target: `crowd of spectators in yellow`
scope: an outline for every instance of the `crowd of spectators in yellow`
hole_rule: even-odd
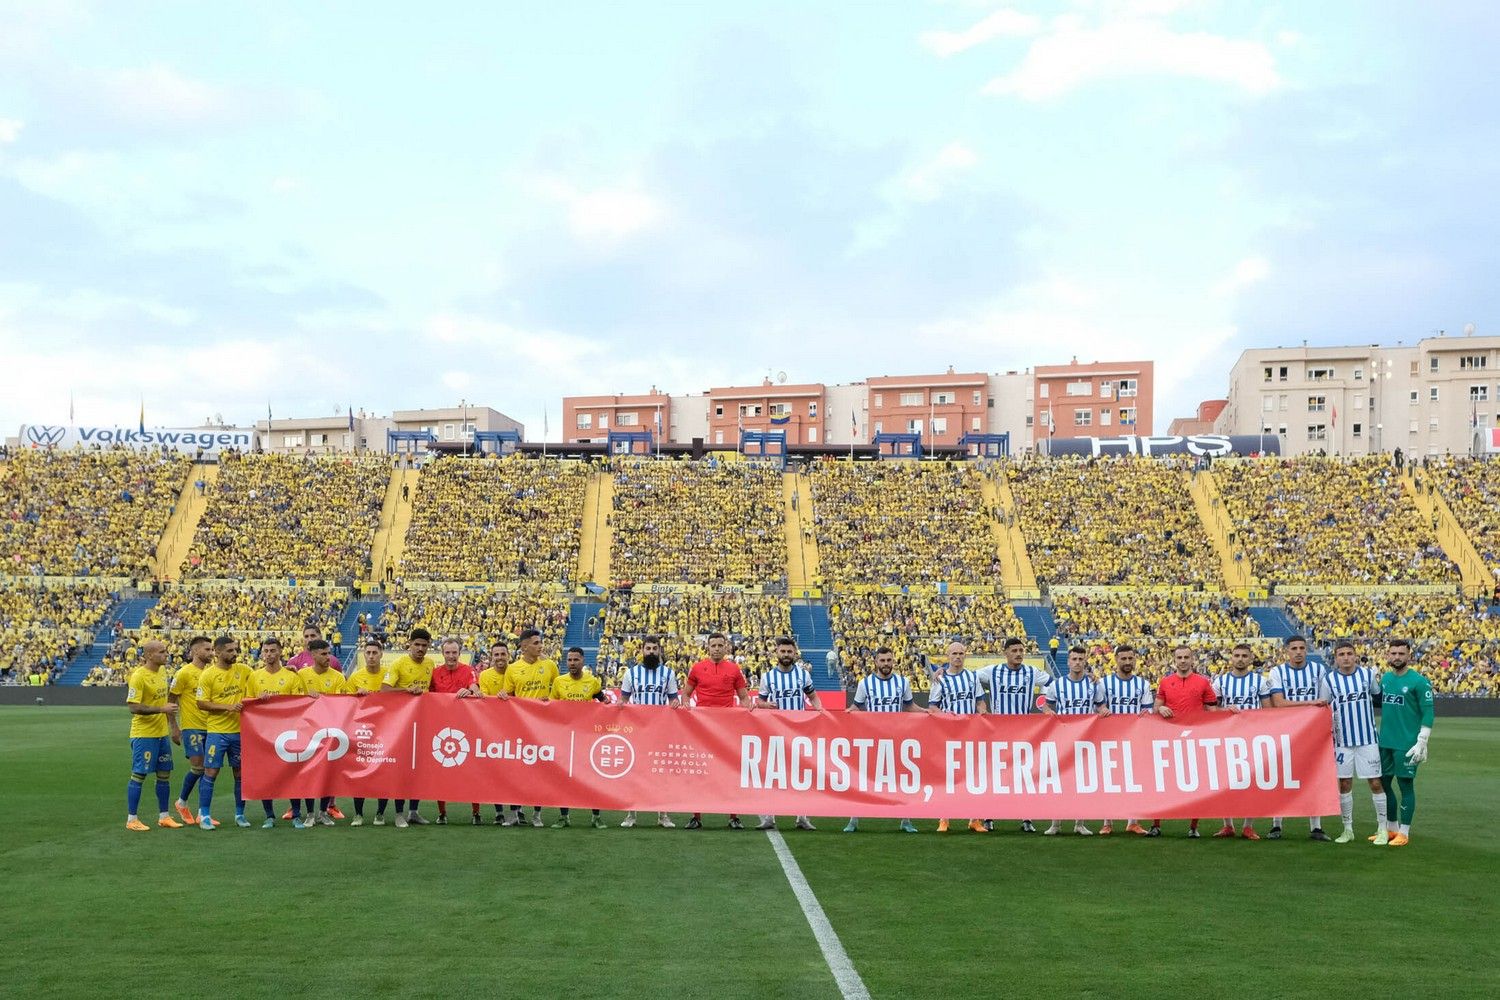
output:
[[[569,584],[577,569],[582,517],[590,467],[581,463],[513,456],[499,459],[439,458],[424,467],[412,500],[412,518],[399,575],[405,579],[480,582],[525,580]]]
[[[1376,668],[1383,666],[1386,643],[1395,637],[1412,641],[1417,668],[1427,677],[1437,694],[1471,697],[1500,695],[1500,607],[1463,598],[1456,591],[1451,594],[1408,594],[1390,593],[1350,596],[1301,596],[1287,599],[1287,609],[1306,629],[1311,642],[1326,653],[1337,639],[1352,639],[1361,657]]]
[[[653,634],[661,638],[663,660],[684,678],[690,665],[703,656],[708,634],[722,631],[731,642],[731,658],[756,676],[772,663],[775,638],[792,635],[789,603],[785,597],[752,595],[733,590],[653,592],[624,590],[612,592],[598,616],[600,643],[597,672],[607,684],[616,683],[624,668],[639,661],[642,637]]]
[[[348,600],[348,592],[341,588],[287,588],[244,586],[188,586],[168,589],[147,613],[142,624],[145,630],[187,631],[215,636],[223,634],[273,634],[300,633],[305,626],[316,625],[327,637],[335,630]]]
[[[762,462],[621,459],[616,461],[613,486],[611,574],[615,583],[765,584],[785,581],[787,557],[782,472]]]
[[[1000,573],[995,536],[987,516],[982,475],[972,463],[892,461],[867,463],[827,460],[814,464],[810,472],[821,580],[834,587],[851,583],[900,584],[912,585],[936,582],[967,584],[999,583]]]
[[[1460,575],[1437,541],[1435,528],[1403,490],[1396,470],[1382,455],[1362,458],[1303,457],[1215,463],[1213,470],[1233,524],[1260,580],[1272,584],[1457,583]]]
[[[270,454],[248,454],[221,458],[219,478],[210,486],[207,505],[183,568],[185,578],[282,579],[352,581],[367,567],[391,472],[391,460],[376,456],[342,456],[310,457]]]
[[[0,572],[14,575],[151,577],[157,544],[185,481],[191,460],[175,452],[117,448],[106,450],[19,450],[0,469]]]
[[[33,673],[42,672],[49,680],[62,670],[77,650],[90,642],[94,631],[113,603],[114,595],[101,585],[43,586],[17,581],[0,581],[0,683],[27,684]]]
[[[1446,500],[1456,519],[1496,579],[1500,582],[1500,460],[1462,457],[1442,457],[1434,460],[1418,474],[1420,481],[1432,484]]]
[[[401,589],[388,601],[377,627],[393,648],[404,648],[411,628],[425,627],[437,641],[447,638],[458,638],[466,652],[486,653],[493,641],[514,641],[521,631],[532,627],[541,631],[545,656],[558,660],[568,620],[570,596],[559,588],[534,585],[507,589],[489,587],[431,590]]]
[[[840,593],[831,598],[830,621],[840,670],[847,679],[859,680],[873,667],[874,650],[888,645],[896,656],[897,670],[909,678],[915,691],[926,691],[930,685],[930,670],[942,664],[950,641],[964,641],[970,656],[1001,657],[1005,639],[1016,637],[1026,642],[1027,656],[1039,653],[1007,600],[998,595],[917,595],[874,593]]]
[[[1111,668],[1113,647],[1126,642],[1140,653],[1138,672],[1154,681],[1171,670],[1172,647],[1183,643],[1197,650],[1204,669],[1216,673],[1234,644],[1244,640],[1252,646],[1253,656],[1267,668],[1277,662],[1278,642],[1264,638],[1244,602],[1214,593],[1117,590],[1106,594],[1052,593],[1057,630],[1059,667],[1064,664],[1066,651],[1074,644],[1085,646],[1096,674]]]
[[[1106,457],[1080,460],[1063,458],[1004,465],[1016,503],[1016,515],[1039,581],[1048,584],[1115,585],[1217,585],[1223,578],[1218,558],[1189,493],[1191,470],[1172,460],[1135,457]]]

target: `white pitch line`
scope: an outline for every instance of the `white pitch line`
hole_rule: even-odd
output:
[[[772,828],[767,834],[793,892],[812,931],[844,1000],[869,1000],[870,993],[859,975],[780,832]]]

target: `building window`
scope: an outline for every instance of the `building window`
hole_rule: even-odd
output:
[[[1111,426],[1113,414],[1111,410],[1107,407],[1100,410],[1100,426]]]
[[[1363,368],[1356,367],[1353,371],[1353,379],[1356,381],[1363,381],[1364,375]]]
[[[924,404],[924,393],[920,392],[903,392],[899,394],[899,405],[904,407],[911,406],[919,406]]]
[[[1289,371],[1288,366],[1280,366],[1278,370],[1278,378],[1280,382],[1284,382],[1288,381],[1288,373]]]
[[[932,402],[936,405],[949,405],[956,402],[956,395],[951,392],[939,392],[934,395]]]
[[[1474,370],[1487,368],[1487,356],[1483,355],[1478,355],[1474,356],[1461,356],[1459,366],[1460,370]]]
[[[1352,437],[1359,440],[1362,436],[1362,423],[1352,423]]]
[[[1307,369],[1307,379],[1311,381],[1323,381],[1332,380],[1335,376],[1335,370],[1330,367],[1316,367]]]
[[[758,417],[762,415],[762,406],[759,404],[741,404],[738,408],[739,417]]]
[[[981,405],[982,397],[982,393],[979,391],[974,391],[972,395],[972,401],[973,405],[977,406]]]
[[[1439,387],[1435,386],[1429,387],[1429,402],[1438,402],[1440,397],[1439,392]]]
[[[906,430],[907,433],[916,434],[922,434],[924,422],[919,418],[908,419]]]
[[[986,399],[986,409],[993,409],[995,404],[995,399],[992,397]]]
[[[883,426],[882,422],[878,421],[874,423],[874,434],[878,436],[883,433]]]
[[[715,432],[714,444],[721,445],[724,443],[724,433],[721,429]]]
[[[714,413],[715,417],[720,418],[724,417],[724,408],[722,404],[716,405]]]
[[[1409,374],[1414,377],[1419,375],[1419,361],[1413,359],[1410,363],[1410,367]]]
[[[326,433],[314,433],[310,435],[310,444],[313,446],[326,446],[328,438]]]
[[[1025,427],[1030,428],[1034,426],[1034,415],[1028,413],[1025,418]]]
[[[1364,404],[1364,398],[1363,394],[1353,394],[1353,409],[1358,410],[1363,408]]]
[[[1322,412],[1326,411],[1327,402],[1326,396],[1320,395],[1307,397],[1307,407],[1309,412]]]
[[[1288,425],[1282,423],[1278,428],[1278,435],[1284,439],[1288,434]]]
[[[818,415],[818,403],[815,401],[810,401],[808,405],[808,416],[815,419]]]
[[[616,414],[616,426],[636,426],[639,422],[639,414],[635,411],[627,411]]]
[[[1435,432],[1439,429],[1439,417],[1434,416],[1429,419],[1429,427],[1430,431]]]
[[[1286,412],[1289,408],[1289,394],[1279,394],[1279,411]]]
[[[1040,397],[1044,399],[1049,398],[1050,383],[1043,382],[1039,387],[1040,391],[1039,393]]]
[[[981,418],[978,416],[973,416],[971,422],[971,430],[978,433],[981,429]]]
[[[1263,435],[1270,435],[1274,433],[1274,428],[1269,425],[1263,425],[1260,433]]]
[[[1439,371],[1439,358],[1436,354],[1429,357],[1429,371],[1435,373]]]
[[[444,440],[455,440],[455,435],[454,431],[455,425],[451,423],[444,424],[443,437]]]
[[[1132,398],[1137,396],[1138,390],[1138,384],[1136,379],[1121,379],[1118,383],[1118,396],[1121,398]]]
[[[462,425],[462,434],[465,440],[473,440],[476,428],[476,425],[472,422],[468,422]]]
[[[818,428],[814,426],[815,427],[809,427],[807,433],[809,443],[817,443],[818,439]]]
[[[1409,427],[1409,434],[1417,434],[1419,427],[1419,422],[1415,420],[1411,420]]]
[[[605,413],[601,413],[599,416],[599,429],[607,429],[609,425],[609,415]]]
[[[883,408],[883,393],[876,393],[874,396],[874,404],[876,408]]]
[[[345,432],[341,437],[343,449],[349,449],[351,444],[351,435]]]
[[[1132,407],[1128,408],[1121,408],[1118,413],[1120,426],[1134,426],[1136,423],[1136,408]]]
[[[934,417],[932,420],[932,430],[934,437],[947,434],[947,417]]]
[[[1074,425],[1080,427],[1092,426],[1092,409],[1079,409],[1074,411]]]
[[[1093,386],[1091,381],[1075,381],[1067,383],[1066,388],[1066,395],[1072,397],[1076,396],[1079,397],[1091,396],[1093,393]]]
[[[1308,425],[1307,430],[1307,437],[1309,441],[1322,441],[1326,440],[1326,425],[1322,424]]]
[[[1416,405],[1419,401],[1419,395],[1418,390],[1411,390],[1409,393],[1409,401],[1411,405]]]
[[[791,415],[791,405],[788,403],[776,403],[770,404],[769,411],[770,415],[774,417],[787,416]]]
[[[1488,384],[1479,384],[1469,386],[1469,398],[1471,402],[1488,402]]]
[[[300,434],[293,435],[289,434],[284,436],[284,441],[283,446],[288,448],[299,447],[302,443],[302,438]]]
[[[1268,366],[1263,368],[1264,377],[1264,381],[1268,383],[1272,381],[1273,371],[1272,367]]]

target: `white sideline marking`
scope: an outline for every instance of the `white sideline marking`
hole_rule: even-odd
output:
[[[812,931],[844,1000],[869,1000],[870,994],[854,966],[780,832],[774,829],[766,832],[792,890]]]

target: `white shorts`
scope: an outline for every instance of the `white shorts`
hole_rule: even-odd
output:
[[[1343,779],[1357,778],[1372,779],[1381,777],[1379,750],[1378,744],[1355,747],[1335,747],[1334,751],[1338,778]]]

